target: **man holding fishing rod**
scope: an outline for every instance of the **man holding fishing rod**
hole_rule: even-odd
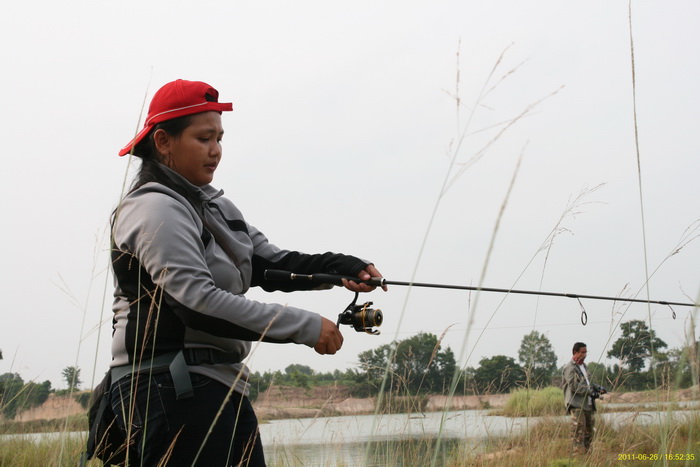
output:
[[[563,382],[565,397],[565,405],[567,412],[572,415],[572,437],[574,453],[585,454],[589,451],[592,442],[594,427],[595,400],[608,391],[603,387],[592,383],[586,366],[584,362],[587,356],[587,348],[584,342],[576,342],[573,347],[573,357],[563,368]]]

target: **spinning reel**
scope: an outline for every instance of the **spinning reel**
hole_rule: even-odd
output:
[[[384,319],[381,310],[369,308],[374,302],[366,302],[360,306],[356,304],[359,295],[356,291],[353,301],[347,306],[345,310],[338,315],[337,326],[341,324],[350,325],[358,332],[365,332],[374,335],[379,335],[380,331],[372,329],[372,327],[380,327]]]

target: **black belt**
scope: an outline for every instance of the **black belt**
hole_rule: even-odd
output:
[[[185,398],[193,396],[193,390],[187,366],[195,366],[205,364],[240,363],[242,359],[238,352],[228,352],[207,348],[189,348],[178,351],[160,355],[148,360],[111,368],[112,383],[126,376],[149,370],[159,370],[168,369],[172,377],[177,399]]]
[[[207,348],[187,348],[182,350],[186,363],[193,366],[205,364],[214,365],[214,364],[233,363],[239,363],[242,361],[240,353],[236,352],[226,352],[215,349]]]

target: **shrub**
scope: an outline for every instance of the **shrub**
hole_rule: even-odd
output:
[[[519,389],[511,393],[502,411],[502,415],[514,417],[531,416],[560,415],[564,413],[564,398],[563,391],[559,388],[550,386],[539,390],[525,389]]]

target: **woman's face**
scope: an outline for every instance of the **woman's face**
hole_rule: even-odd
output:
[[[161,130],[157,130],[154,138],[158,151],[163,157],[163,163],[177,172],[195,186],[202,186],[212,182],[214,173],[221,158],[222,153],[221,142],[224,133],[220,113],[213,111],[193,115],[190,125],[178,136],[172,136]]]

